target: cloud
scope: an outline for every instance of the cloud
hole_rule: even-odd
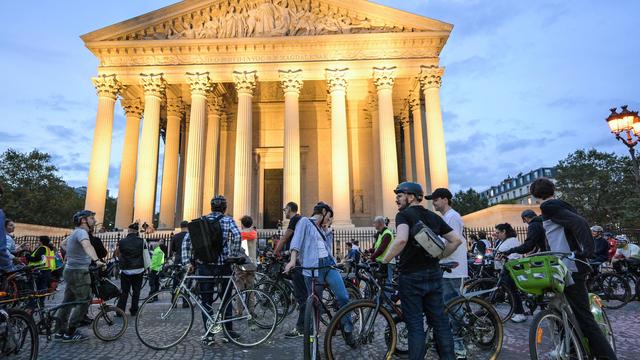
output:
[[[24,140],[25,136],[21,134],[14,134],[1,131],[0,132],[0,142],[3,143],[12,143],[12,142]]]
[[[70,99],[62,95],[58,94],[54,94],[47,97],[35,98],[35,99],[19,101],[23,104],[35,106],[37,109],[54,111],[65,112],[76,109],[83,108],[89,108],[93,105],[86,102]]]

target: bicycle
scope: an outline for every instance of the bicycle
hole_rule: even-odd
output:
[[[100,280],[99,269],[91,266],[90,270],[92,294],[93,298],[87,302],[91,305],[97,305],[99,310],[92,322],[92,330],[97,338],[104,341],[114,341],[123,336],[126,331],[128,324],[128,318],[124,311],[117,307],[107,304],[106,296],[102,290]],[[33,313],[34,317],[39,319],[35,323],[38,333],[46,337],[47,342],[51,341],[53,333],[59,331],[60,319],[56,316],[56,312],[63,307],[86,304],[86,300],[81,301],[63,302],[51,307],[42,307],[38,306]],[[33,297],[47,296],[47,294],[42,295],[36,295]]]
[[[0,309],[0,358],[19,359],[27,359],[34,360],[38,358],[39,348],[39,341],[37,329],[32,316],[24,310],[16,309]]]
[[[264,292],[253,289],[240,291],[234,279],[235,268],[230,276],[195,276],[184,273],[178,287],[174,290],[165,289],[153,294],[142,303],[137,315],[135,325],[137,336],[144,345],[155,350],[166,350],[178,344],[186,337],[193,326],[194,320],[194,303],[206,317],[206,331],[205,335],[218,333],[222,331],[230,341],[240,346],[247,347],[257,346],[267,340],[275,330],[277,318],[276,308],[272,299]],[[213,280],[218,282],[223,279],[229,279],[222,297],[222,304],[213,315],[207,310],[199,298],[186,284],[195,279],[194,284],[199,280]],[[242,265],[244,258],[228,258],[226,263]],[[228,317],[226,313],[230,306],[232,316]],[[179,303],[188,304],[180,307]]]
[[[603,271],[595,273],[595,275],[589,276],[587,280],[587,287],[589,291],[598,295],[601,299],[605,307],[611,309],[617,309],[621,308],[631,301],[633,296],[633,290],[630,285],[631,283],[628,278],[621,274],[611,272],[609,268],[605,267],[604,263],[599,266]]]
[[[359,300],[351,303],[337,313],[331,322],[325,336],[325,352],[328,359],[335,359],[372,357],[390,359],[393,354],[408,354],[408,333],[402,311],[393,299],[387,295],[396,289],[383,285],[386,280],[386,271],[375,273],[372,268],[378,268],[380,264],[358,264],[359,273],[374,292],[372,299]],[[454,336],[462,339],[467,347],[467,359],[496,359],[502,349],[503,335],[503,327],[499,317],[491,305],[481,299],[470,296],[460,296],[451,300],[445,307],[445,315],[448,315],[452,322],[458,325]],[[354,324],[353,336],[355,347],[345,343],[336,334],[340,318],[350,313],[358,314],[363,320]],[[432,336],[432,329],[427,327],[427,351],[435,351]],[[440,267],[449,272],[457,263],[444,263]]]
[[[530,355],[532,360],[543,359],[592,359],[588,342],[583,335],[573,312],[564,293],[566,282],[570,277],[569,271],[562,260],[583,261],[573,258],[571,253],[548,251],[537,253],[528,257],[510,261],[505,264],[520,291],[537,295],[543,295],[549,298],[548,308],[536,314],[531,323],[529,334]],[[610,345],[615,353],[615,340],[611,325],[599,297],[594,294],[589,294],[591,312]]]

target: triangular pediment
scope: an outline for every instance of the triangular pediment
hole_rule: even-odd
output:
[[[85,42],[106,41],[162,40],[185,39],[218,39],[324,35],[370,33],[427,32],[444,32],[448,34],[452,28],[450,24],[362,0],[216,0],[187,0],[81,36]]]

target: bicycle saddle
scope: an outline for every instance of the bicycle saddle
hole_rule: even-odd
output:
[[[246,261],[244,257],[228,257],[224,262],[227,264],[232,264],[241,265],[246,263]]]

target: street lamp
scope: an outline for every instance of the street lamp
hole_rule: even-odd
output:
[[[635,153],[635,147],[640,141],[640,118],[638,115],[638,111],[632,111],[628,110],[628,105],[621,106],[621,111],[617,113],[617,108],[610,108],[611,114],[606,119],[607,122],[611,131],[616,137],[616,139],[627,145],[633,164],[633,169],[638,191],[640,191],[640,163]],[[633,135],[637,138],[634,140]]]

